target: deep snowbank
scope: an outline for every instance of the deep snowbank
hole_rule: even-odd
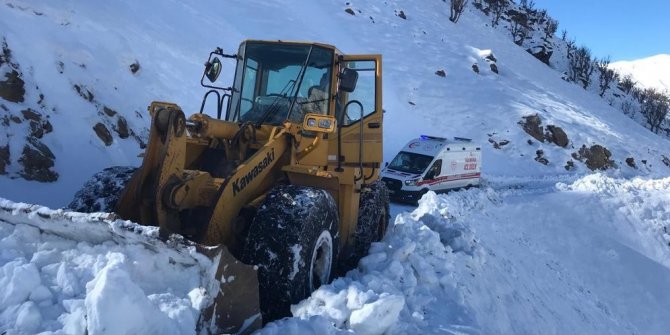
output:
[[[129,222],[108,220],[108,214],[87,214],[53,211],[43,207],[12,203],[0,198],[0,288],[0,333],[15,334],[129,334],[194,334],[200,311],[207,302],[211,264],[207,258],[198,254],[190,247],[176,244],[171,247],[155,240],[157,229],[152,227],[140,227]],[[45,229],[56,233],[46,233]]]

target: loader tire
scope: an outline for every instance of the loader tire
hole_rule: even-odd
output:
[[[112,212],[114,209],[121,193],[137,168],[125,166],[116,166],[105,169],[93,175],[75,195],[73,201],[66,207],[73,211],[88,213],[99,212]]]
[[[249,231],[242,258],[246,263],[258,265],[259,293],[261,310],[264,323],[290,315],[290,305],[301,301],[321,285],[328,283],[335,268],[339,243],[339,223],[337,206],[331,195],[324,190],[292,185],[278,186],[270,191],[263,203],[258,209]]]
[[[349,257],[341,263],[342,266],[338,272],[339,274],[343,274],[347,271],[356,267],[360,259],[366,256],[372,243],[379,241],[385,236],[388,226],[390,217],[389,204],[389,196],[387,187],[382,181],[378,180],[369,185],[370,190],[366,192],[361,193],[358,218],[356,229],[356,238],[351,250]]]

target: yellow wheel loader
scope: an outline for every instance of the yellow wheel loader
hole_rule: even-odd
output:
[[[200,83],[209,90],[204,96],[200,111],[187,118],[179,105],[154,101],[148,109],[152,119],[149,139],[141,166],[137,169],[116,167],[103,171],[77,195],[70,208],[81,211],[102,211],[111,209],[121,217],[141,224],[159,226],[161,239],[168,240],[182,236],[196,244],[201,252],[218,261],[217,279],[220,283],[220,291],[209,308],[202,313],[199,328],[209,330],[215,325],[223,332],[250,331],[269,321],[289,315],[289,306],[303,299],[333,276],[354,267],[372,243],[384,236],[389,216],[388,193],[378,177],[382,158],[382,67],[380,55],[345,55],[333,46],[316,43],[246,40],[235,55],[224,54],[220,48],[210,54]],[[230,88],[218,83],[226,62],[235,62],[234,80]]]

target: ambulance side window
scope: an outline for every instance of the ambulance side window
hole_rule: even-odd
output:
[[[431,166],[424,179],[428,179],[429,180],[434,179],[438,176],[440,175],[441,171],[442,164],[442,160],[438,158],[437,162],[436,160],[432,166]]]

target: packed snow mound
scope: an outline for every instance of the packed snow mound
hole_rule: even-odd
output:
[[[670,268],[670,178],[652,179],[634,178],[630,180],[617,179],[598,174],[594,174],[580,179],[570,185],[562,184],[557,185],[559,189],[579,192],[593,193],[607,207],[616,215],[627,217],[626,225],[621,225],[619,220],[608,220],[604,217],[600,219],[610,226],[613,233],[635,245],[648,257]]]
[[[109,213],[85,214],[50,210],[43,207],[12,203],[0,198],[0,287],[4,287],[0,295],[0,333],[6,334],[194,334],[200,311],[209,299],[207,293],[210,287],[208,271],[213,267],[209,259],[196,253],[194,248],[176,243],[171,247],[155,240],[158,230],[154,227],[141,227],[129,222],[108,220]]]
[[[449,198],[438,196],[432,191],[424,196],[418,209],[398,215],[384,240],[373,244],[368,255],[361,260],[357,269],[350,271],[346,277],[339,278],[329,285],[323,286],[313,293],[311,297],[292,307],[294,318],[271,323],[258,334],[304,334],[337,333],[347,330],[359,334],[408,334],[434,333],[439,325],[443,331],[469,333],[468,327],[449,325],[465,321],[472,322],[458,288],[458,280],[453,276],[456,268],[480,269],[485,263],[486,257],[484,251],[479,247],[473,231],[453,221],[454,215],[466,217],[468,212],[491,205],[495,197],[490,190],[476,191],[464,192],[456,204]]]

